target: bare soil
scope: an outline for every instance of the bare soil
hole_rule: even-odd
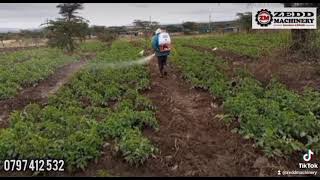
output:
[[[156,107],[156,117],[160,125],[159,131],[156,132],[150,129],[146,129],[144,133],[160,151],[155,156],[151,157],[142,165],[138,167],[133,167],[124,161],[120,154],[113,154],[113,142],[108,142],[104,148],[102,157],[96,162],[91,162],[85,171],[81,172],[56,174],[54,175],[83,176],[98,176],[100,169],[113,176],[275,176],[278,169],[283,167],[279,163],[264,157],[262,152],[258,149],[252,146],[253,142],[243,139],[240,135],[230,132],[234,127],[228,127],[221,119],[223,108],[219,107],[212,96],[206,91],[199,89],[192,89],[190,84],[183,80],[179,71],[172,66],[168,66],[168,77],[160,78],[156,61],[154,58],[149,65],[152,80],[151,89],[144,92],[144,95],[150,98]]]

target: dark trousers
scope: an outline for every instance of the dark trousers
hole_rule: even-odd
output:
[[[164,65],[165,67],[167,64],[167,56],[159,56],[157,57],[158,59],[158,63],[159,69],[161,74],[163,74]]]

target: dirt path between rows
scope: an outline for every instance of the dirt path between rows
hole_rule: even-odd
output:
[[[232,128],[226,126],[223,122],[219,120],[223,110],[218,104],[209,93],[198,89],[194,89],[180,77],[180,73],[172,66],[169,69],[169,74],[167,78],[163,79],[159,77],[158,68],[155,60],[150,65],[152,83],[151,90],[146,95],[152,100],[154,105],[158,108],[157,117],[160,124],[160,131],[149,137],[151,138],[161,150],[161,154],[160,158],[162,162],[158,164],[167,172],[161,175],[188,176],[252,176],[265,175],[270,168],[271,164],[267,159],[263,157],[262,153],[252,147],[252,142],[247,141],[238,135],[231,133]],[[271,175],[274,175],[274,170]]]
[[[222,113],[222,108],[219,108],[208,93],[202,90],[189,88],[192,87],[182,79],[179,72],[174,67],[170,67],[166,78],[160,78],[156,61],[153,59],[150,64],[151,81],[152,79],[151,89],[145,92],[144,95],[150,98],[157,109],[155,114],[161,128],[156,132],[147,128],[144,133],[160,151],[154,156],[149,158],[144,164],[139,167],[133,167],[126,163],[120,155],[114,155],[112,147],[112,142],[108,142],[103,151],[103,156],[96,162],[91,162],[84,172],[68,173],[64,173],[58,174],[64,176],[99,176],[99,171],[106,172],[113,176],[263,176],[268,175],[274,176],[279,167],[274,165],[274,162],[264,157],[262,152],[252,147],[253,143],[244,139],[237,134],[231,133],[232,128],[227,126],[219,120],[219,116],[215,116]]]
[[[11,112],[15,110],[19,110],[31,103],[45,104],[49,95],[54,93],[70,79],[74,73],[80,70],[80,68],[84,66],[92,57],[92,55],[88,55],[79,61],[67,64],[60,68],[56,70],[56,72],[43,81],[39,82],[36,86],[23,89],[18,95],[12,98],[6,100],[0,101],[0,128],[8,127],[9,123],[8,118]]]
[[[229,127],[223,122],[219,120],[223,110],[209,93],[203,90],[189,88],[192,86],[181,78],[180,72],[172,65],[168,68],[168,76],[164,78],[159,77],[158,67],[155,58],[149,63],[151,79],[151,89],[143,93],[143,94],[151,99],[156,108],[156,117],[160,126],[159,131],[148,129],[144,130],[144,136],[145,134],[160,151],[155,156],[151,157],[142,165],[138,167],[132,166],[125,162],[121,154],[114,153],[113,142],[108,142],[104,145],[102,157],[96,162],[90,162],[84,171],[78,171],[73,173],[67,172],[53,172],[46,174],[50,176],[103,176],[102,173],[114,176],[218,176],[277,176],[278,169],[289,169],[280,162],[264,157],[263,152],[257,148],[252,147],[253,142],[243,139],[240,135],[231,132],[234,127]]]

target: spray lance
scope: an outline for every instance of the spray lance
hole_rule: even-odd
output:
[[[139,53],[140,56],[143,56],[145,51],[143,50],[142,49]],[[156,54],[151,54],[154,56]]]
[[[144,50],[138,53],[142,56],[140,59],[136,60],[132,60],[116,62],[108,62],[110,63],[102,62],[92,63],[86,67],[89,68],[96,69],[113,68],[117,68],[115,69],[122,68],[132,66],[134,65],[145,64],[151,60],[155,55],[154,53],[146,57],[143,57],[143,54]]]
[[[144,55],[144,50],[143,50],[139,52],[139,55],[142,56]]]
[[[155,55],[155,53],[152,54],[148,56],[144,58],[146,59],[142,59],[138,60],[138,62],[141,61],[147,62],[151,60]],[[143,50],[139,52],[139,55],[143,57],[145,51]]]

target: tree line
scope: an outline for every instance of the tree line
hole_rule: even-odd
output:
[[[101,40],[105,42],[109,42],[115,39],[121,32],[125,32],[127,31],[126,27],[115,27],[95,26],[89,27],[89,21],[78,15],[78,11],[83,9],[83,3],[61,3],[56,6],[59,10],[61,17],[54,20],[50,20],[42,24],[44,30],[38,31],[23,30],[18,33],[0,33],[0,39],[2,46],[5,46],[3,41],[10,39],[16,39],[19,43],[21,38],[29,38],[33,40],[36,45],[40,39],[44,38],[48,39],[47,45],[60,48],[70,52],[74,51],[78,44],[82,42],[89,37],[96,36]],[[304,54],[315,54],[319,48],[318,41],[318,34],[316,30],[291,30],[291,37],[292,41],[290,45],[290,50],[295,51],[303,51]],[[182,32],[187,33],[204,29],[210,32],[212,28],[209,23],[199,23],[188,21],[180,25],[169,25],[165,26],[168,32]],[[147,41],[150,34],[160,25],[159,22],[152,21],[134,20],[133,24],[142,31]],[[251,12],[246,12],[244,13],[238,13],[237,26],[242,30],[246,32],[252,32],[251,21],[252,16]],[[320,7],[320,3],[283,3],[285,7]]]

